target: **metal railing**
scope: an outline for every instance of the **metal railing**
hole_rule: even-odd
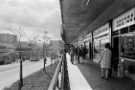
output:
[[[63,54],[61,59],[58,64],[52,79],[49,86],[48,90],[70,90],[69,87],[69,83],[68,74],[67,67],[66,56],[67,55]]]

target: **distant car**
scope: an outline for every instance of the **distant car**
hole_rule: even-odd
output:
[[[30,61],[39,61],[40,59],[36,57],[35,58],[31,58]]]

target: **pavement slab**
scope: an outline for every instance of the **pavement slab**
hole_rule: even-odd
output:
[[[95,65],[92,63],[80,63],[82,64],[77,64],[78,67],[81,72],[89,84],[92,88],[92,90],[135,90],[135,81],[128,79],[130,78],[117,79],[119,78],[114,78],[107,80],[102,79],[100,76],[100,68]]]

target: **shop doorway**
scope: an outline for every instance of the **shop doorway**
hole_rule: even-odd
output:
[[[120,45],[119,41],[119,37],[113,37],[112,40],[112,64],[111,64],[113,69],[115,70],[113,71],[117,71],[118,67],[119,59],[119,45]]]
[[[92,60],[92,56],[93,52],[92,48],[92,44],[93,43],[89,42],[89,59]]]

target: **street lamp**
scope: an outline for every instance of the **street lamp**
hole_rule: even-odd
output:
[[[22,62],[21,51],[19,51],[19,55],[20,65],[20,79],[19,86],[19,90],[21,90],[21,89],[23,85],[23,72],[22,68],[23,70]],[[19,49],[21,49],[21,44],[19,40]]]
[[[46,52],[45,41],[44,39],[42,43],[43,43],[43,47],[42,45],[43,49],[43,70],[46,71],[45,67],[46,61],[46,54],[45,50]],[[42,41],[40,40],[39,40],[40,42]]]
[[[46,38],[47,31],[44,31],[43,39],[41,40],[37,40],[43,43],[43,70],[46,71],[45,66],[47,58],[46,57],[46,50],[45,41],[47,37]]]
[[[22,31],[20,25],[18,30],[22,32],[13,31],[9,31],[15,34],[19,35],[18,42],[16,50],[19,55],[19,59],[20,67],[19,78],[20,78],[19,82],[19,86],[18,89],[21,90],[21,89],[23,85],[23,63],[22,56],[22,52],[24,52],[24,50],[21,45],[21,42],[22,34],[24,34]]]
[[[19,59],[20,67],[19,78],[20,76],[19,85],[18,89],[21,90],[21,89],[23,85],[23,67],[22,62],[21,51],[22,53],[21,46],[21,40],[20,42],[21,36],[21,32],[11,31],[9,31],[17,35],[18,33],[19,37],[18,40],[19,44],[18,42],[16,50],[19,55]],[[19,29],[21,31],[20,29],[22,28],[20,26]]]
[[[46,55],[45,49],[46,51],[45,46],[45,40],[43,43],[43,53],[44,65],[43,70],[45,71],[46,58],[46,56],[45,53]]]
[[[21,33],[19,32],[18,44],[17,47],[16,51],[18,52],[19,56],[20,70],[19,74],[20,78],[19,83],[19,90],[21,90],[21,89],[23,85],[23,68],[22,61],[23,63],[22,58],[21,52],[23,52],[21,46],[21,40],[20,42],[21,37]],[[22,27],[19,27],[19,31],[21,28]]]
[[[45,44],[45,40],[47,37],[46,38],[47,31],[44,31],[43,42],[43,53],[44,65],[43,69],[45,72],[45,67],[47,57],[46,59],[46,49]]]
[[[19,76],[20,74],[19,86],[19,90],[21,90],[21,89],[23,85],[23,70],[22,61],[22,57],[21,52],[23,52],[21,47],[21,43],[19,38],[18,41],[19,42],[17,47],[16,50],[18,52],[19,56],[20,69]]]

